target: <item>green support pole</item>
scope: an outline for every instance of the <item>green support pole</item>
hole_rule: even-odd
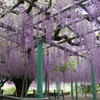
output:
[[[81,84],[81,92],[83,96],[83,84]]]
[[[76,100],[78,100],[78,96],[77,85],[77,78],[75,83],[76,91]]]
[[[87,97],[86,90],[86,83],[84,84],[85,90],[85,97]]]
[[[48,88],[47,90],[48,84],[47,86],[48,83],[47,78],[47,74],[46,72],[45,81],[45,95],[47,98],[48,94]]]
[[[28,75],[26,76],[25,85],[25,98],[27,98],[27,94],[28,84]]]
[[[39,40],[38,46],[37,49],[37,98],[43,98],[43,53],[42,48],[43,44],[43,40]]]
[[[93,100],[97,100],[96,91],[95,79],[93,67],[93,63],[91,61],[91,74],[92,82],[93,94]]]
[[[58,100],[60,100],[60,83],[58,79],[57,88],[57,94]]]
[[[71,93],[72,99],[74,99],[73,92],[73,82],[71,82]]]

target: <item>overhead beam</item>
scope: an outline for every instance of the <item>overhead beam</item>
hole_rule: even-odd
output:
[[[24,0],[31,5],[31,6],[36,8],[40,10],[43,10],[41,8],[34,3],[33,3],[28,0]]]
[[[59,12],[62,13],[72,8],[73,5],[69,5],[69,6],[66,7],[61,10],[62,11],[57,12],[50,16],[50,17],[54,17],[58,15]],[[88,0],[80,0],[75,3],[77,4],[73,4],[75,5],[78,5],[83,3],[84,2]],[[34,26],[36,25],[39,24],[47,18],[43,18],[45,19],[40,20],[37,22],[32,25]]]
[[[86,7],[84,5],[80,4],[78,5],[88,13],[88,11]],[[97,17],[93,19],[96,21],[100,26],[100,22]],[[88,16],[87,20],[90,21]]]
[[[80,57],[84,58],[84,56],[80,54],[78,53],[80,52],[74,51],[73,51],[60,45],[53,42],[50,44],[50,45],[54,47],[56,47],[62,50],[64,50],[73,54],[77,56],[81,56]]]

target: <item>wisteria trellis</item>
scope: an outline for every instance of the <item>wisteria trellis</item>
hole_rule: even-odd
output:
[[[59,77],[59,80],[65,82],[69,82],[74,81],[77,77],[77,81],[82,83],[84,82],[91,83],[91,75],[90,60],[92,60],[93,61],[95,76],[96,83],[100,83],[99,79],[100,77],[100,60],[99,62],[100,56],[100,43],[99,37],[100,23],[99,18],[100,20],[99,14],[100,2],[96,0],[72,0],[68,1],[62,0],[53,0],[52,2],[46,1],[51,4],[47,8],[47,3],[45,6],[45,0],[40,1],[36,1],[37,6],[33,7],[30,11],[27,8],[27,3],[28,2],[30,6],[34,6],[34,2],[33,5],[32,5],[31,1],[27,0],[23,3],[19,3],[19,7],[12,6],[16,1],[6,0],[8,1],[4,0],[1,2],[0,25],[0,75],[4,77],[14,76],[19,77],[23,77],[23,75],[27,75],[28,73],[29,78],[34,79],[36,78],[36,74],[37,56],[36,51],[38,50],[36,49],[40,38],[43,39],[44,43],[43,50],[44,48],[43,64],[43,68],[44,78],[47,71],[48,75],[48,76],[51,81],[57,81]],[[76,56],[73,61],[73,57],[71,59],[71,55],[72,56]],[[76,61],[77,64],[73,63]]]

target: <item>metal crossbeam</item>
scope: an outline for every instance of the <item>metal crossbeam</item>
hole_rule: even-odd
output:
[[[86,7],[84,5],[80,4],[78,5],[88,13],[88,11]],[[99,22],[98,18],[93,19],[100,25],[100,20]],[[88,19],[88,21],[89,21],[89,20]]]
[[[62,13],[72,8],[73,5],[70,5],[71,6],[68,6],[64,8],[60,11],[59,12]],[[75,3],[77,4],[73,4],[75,5],[78,5],[83,3],[84,2],[88,0],[80,0]],[[41,23],[41,22],[45,20],[45,18],[39,21],[32,25],[34,26]],[[54,17],[58,15],[58,12],[57,12],[52,15],[49,17]]]

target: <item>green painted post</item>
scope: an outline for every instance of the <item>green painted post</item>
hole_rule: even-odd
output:
[[[85,97],[87,97],[86,90],[86,83],[84,84],[85,90]]]
[[[81,90],[83,96],[83,84],[81,84]]]
[[[76,91],[76,100],[78,100],[78,96],[77,85],[77,78],[75,83]]]
[[[58,100],[60,100],[60,83],[58,79],[57,88],[57,92]]]
[[[47,84],[48,84],[47,78],[47,74],[46,72],[45,81],[45,94],[46,98],[48,95],[48,91],[47,86],[48,88]]]
[[[25,85],[25,98],[27,98],[27,94],[28,84],[28,75],[26,76]]]
[[[74,99],[73,92],[73,82],[71,82],[71,93],[72,99]]]
[[[93,67],[93,63],[91,61],[91,74],[92,82],[93,94],[93,100],[97,100],[96,91],[95,79]]]
[[[42,39],[40,40],[39,41],[37,49],[37,98],[43,98],[43,53],[42,48],[43,44],[43,40]]]

